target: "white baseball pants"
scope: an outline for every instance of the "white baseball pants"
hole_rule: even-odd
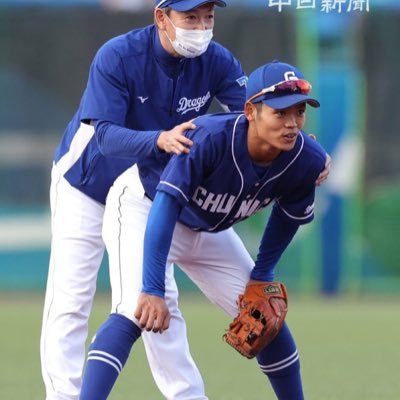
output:
[[[88,333],[88,320],[96,288],[97,275],[103,256],[105,247],[102,237],[104,206],[72,187],[61,175],[55,165],[52,171],[52,179],[50,191],[50,202],[52,217],[52,237],[50,261],[43,316],[40,349],[42,373],[46,389],[46,400],[78,400],[81,386],[81,379],[86,353],[86,341]],[[190,355],[188,348],[185,323],[177,307],[177,289],[172,274],[169,279],[168,288],[171,299],[170,307],[174,315],[173,324],[177,324],[177,336],[169,338],[167,345],[161,335],[153,335],[144,331],[143,337],[151,370],[160,390],[167,399],[180,400],[205,400],[203,380]],[[166,358],[180,357],[185,373],[179,376],[179,384],[172,385],[170,379],[175,379],[176,373],[174,365],[159,358],[158,354],[166,354]],[[153,336],[147,341],[146,336]]]
[[[237,234],[231,229],[216,233],[196,232],[178,223],[175,229],[166,272],[166,291],[165,298],[172,317],[170,327],[160,335],[143,331],[143,338],[154,378],[163,393],[170,393],[165,397],[173,399],[173,393],[184,391],[187,399],[207,399],[197,395],[194,391],[197,385],[191,388],[187,384],[189,378],[197,380],[191,360],[187,342],[185,326],[177,306],[177,292],[173,278],[172,263],[177,263],[210,300],[232,316],[236,316],[238,311],[236,303],[239,294],[243,293],[254,263]],[[112,289],[112,312],[119,313],[137,323],[134,313],[142,285],[143,240],[149,211],[152,203],[146,196],[138,175],[137,167],[133,166],[122,174],[115,182],[108,195],[103,226],[103,236],[109,256],[111,285]],[[170,364],[174,368],[166,368]]]

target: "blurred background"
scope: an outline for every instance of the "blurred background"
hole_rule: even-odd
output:
[[[278,266],[278,278],[284,280],[292,291],[300,293],[320,293],[330,296],[345,294],[400,294],[400,158],[398,154],[400,146],[400,2],[396,0],[231,0],[227,9],[217,9],[214,38],[233,52],[248,73],[258,66],[273,59],[279,59],[299,66],[313,85],[313,93],[323,105],[319,110],[308,110],[307,131],[314,133],[333,158],[333,165],[328,182],[319,188],[315,221],[302,229]],[[151,23],[154,0],[0,0],[0,290],[4,292],[19,290],[44,292],[47,274],[50,240],[50,227],[48,193],[53,152],[66,126],[76,109],[85,86],[90,63],[97,50],[108,38]],[[254,256],[268,211],[238,225],[237,229]],[[104,261],[99,278],[99,289],[108,289],[107,259]],[[194,290],[187,279],[178,272],[183,290]],[[210,112],[219,110],[214,104]]]
[[[395,399],[399,392],[400,282],[400,127],[400,0],[230,0],[228,8],[216,10],[215,39],[231,50],[248,73],[261,64],[277,59],[298,65],[313,85],[313,93],[322,103],[321,109],[308,109],[306,131],[313,133],[334,159],[329,181],[317,190],[316,218],[313,223],[301,228],[277,268],[277,279],[286,282],[290,295],[288,321],[298,343],[307,398],[311,400],[358,400]],[[50,247],[50,217],[48,196],[53,152],[77,107],[86,84],[90,63],[99,47],[112,37],[151,23],[154,0],[0,0],[0,322],[0,346],[4,367],[0,369],[0,398],[12,400],[45,398],[41,379],[38,347]],[[224,400],[257,400],[274,397],[256,363],[250,364],[222,342],[220,338],[230,319],[203,299],[185,276],[175,269],[182,296],[181,307],[186,319],[191,349],[205,380],[209,399]],[[140,346],[134,350],[139,359],[127,365],[110,399],[121,400],[133,396],[150,400],[160,399],[145,360],[144,350]],[[89,340],[109,312],[108,264],[105,257],[98,280],[98,295],[90,318]],[[268,209],[235,227],[254,257],[268,214]],[[214,103],[209,112],[220,111]]]

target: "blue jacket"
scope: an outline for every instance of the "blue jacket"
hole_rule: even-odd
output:
[[[159,153],[156,144],[158,136],[162,130],[168,130],[179,124],[206,113],[214,97],[228,110],[242,110],[245,99],[245,88],[246,78],[240,64],[229,51],[222,46],[212,41],[204,54],[196,58],[184,59],[172,57],[162,48],[155,25],[151,25],[114,38],[103,45],[96,54],[91,66],[87,85],[77,111],[67,127],[60,143],[55,152],[55,161],[70,184],[94,199],[104,204],[109,189],[116,177],[138,160]],[[90,121],[97,121],[95,127],[90,125]]]

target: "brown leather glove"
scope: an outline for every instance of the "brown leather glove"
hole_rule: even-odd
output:
[[[266,346],[274,339],[282,327],[287,313],[287,294],[285,286],[281,283],[273,282],[264,282],[260,283],[249,283],[246,287],[244,294],[240,295],[238,299],[239,313],[230,325],[223,337],[226,342],[234,348],[241,354],[249,359],[254,357]],[[277,301],[279,299],[283,300]]]

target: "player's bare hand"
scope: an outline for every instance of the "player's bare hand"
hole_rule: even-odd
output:
[[[317,179],[315,183],[318,187],[319,186],[328,178],[330,172],[332,160],[329,154],[327,154],[327,157],[324,170],[321,172]],[[309,134],[309,136],[311,139],[316,140],[316,136],[313,134]]]
[[[326,162],[325,165],[324,169],[320,174],[317,179],[315,183],[318,187],[319,186],[327,179],[330,172],[332,161],[332,160],[329,154],[327,154]]]
[[[147,330],[145,331],[150,331],[162,333],[164,330],[168,329],[171,317],[167,306],[165,302],[164,298],[144,293],[141,293],[138,299],[138,304],[136,309],[134,315],[137,319],[141,328]]]
[[[190,129],[194,129],[197,127],[190,121],[189,121],[176,126],[172,130],[166,131],[162,131],[157,140],[157,145],[159,149],[168,153],[180,154],[183,153],[189,153],[190,147],[194,143],[183,134]]]

